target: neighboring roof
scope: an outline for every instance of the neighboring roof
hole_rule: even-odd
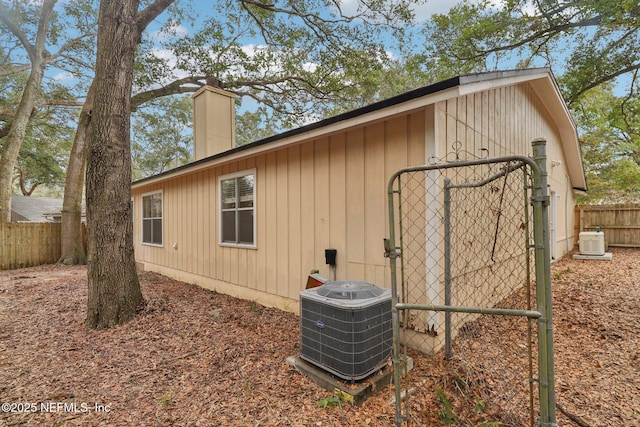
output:
[[[51,220],[47,217],[54,213],[60,213],[63,205],[63,199],[43,197],[23,196],[15,195],[11,197],[11,208],[12,212],[20,217],[20,220],[35,222],[48,222]]]
[[[432,103],[497,87],[508,86],[528,81],[549,111],[559,130],[566,157],[570,178],[575,190],[586,191],[586,180],[582,162],[582,157],[576,127],[550,68],[535,68],[530,69],[478,73],[454,77],[426,86],[301,127],[238,147],[135,182],[133,186],[150,183],[171,176],[176,176],[188,173],[223,162],[236,160],[297,142],[356,126],[371,121],[413,110]]]

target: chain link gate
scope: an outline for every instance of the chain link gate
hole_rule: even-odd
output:
[[[404,169],[393,175],[388,185],[390,236],[385,241],[385,255],[390,258],[394,352],[393,357],[397,427],[414,419],[419,426],[419,413],[412,413],[411,392],[412,372],[407,368],[408,348],[428,353],[442,354],[451,368],[473,378],[483,389],[484,401],[501,414],[500,425],[519,426],[555,426],[555,400],[548,230],[548,207],[545,141],[537,138],[533,143],[534,158],[519,156],[463,161],[452,162]],[[516,337],[516,342],[505,337]]]

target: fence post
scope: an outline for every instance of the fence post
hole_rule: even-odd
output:
[[[549,198],[547,192],[546,145],[546,140],[542,138],[537,138],[532,141],[534,155],[533,157],[539,169],[539,176],[534,175],[534,186],[532,199],[534,223],[535,265],[537,308],[542,315],[538,320],[538,342],[540,413],[540,425],[544,427],[557,426],[555,412],[555,382],[553,348],[552,296],[551,285],[549,237],[548,222],[548,214]]]
[[[397,427],[402,427],[402,419],[401,402],[402,398],[401,387],[401,378],[402,374],[401,369],[406,369],[401,362],[401,357],[399,349],[400,345],[400,321],[397,307],[398,301],[397,267],[396,260],[398,256],[395,236],[394,199],[396,192],[393,187],[396,178],[399,179],[395,174],[391,178],[388,184],[388,204],[389,222],[390,226],[389,231],[389,238],[384,240],[385,257],[389,258],[390,262],[391,283],[392,295],[392,305],[391,309],[392,313],[393,347],[393,377],[395,397],[395,422]]]
[[[445,306],[451,306],[451,240],[451,180],[445,177],[444,184],[444,197],[443,204],[444,214],[443,212],[444,220],[444,293],[445,291],[444,300]],[[448,311],[445,314],[445,359],[448,360],[452,359],[452,330],[451,319],[452,313]]]

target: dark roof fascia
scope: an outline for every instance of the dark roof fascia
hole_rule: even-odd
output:
[[[215,160],[250,149],[271,143],[293,136],[318,129],[363,115],[390,107],[465,84],[502,78],[550,72],[550,68],[532,68],[528,69],[501,71],[474,73],[461,76],[457,76],[406,92],[399,95],[352,110],[340,114],[323,120],[262,139],[248,144],[242,145],[218,154],[198,160],[170,170],[135,181],[131,185],[136,185],[197,166]]]

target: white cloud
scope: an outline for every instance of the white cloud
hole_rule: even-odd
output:
[[[461,1],[439,0],[428,0],[423,4],[415,5],[413,8],[415,15],[416,21],[420,22],[424,22],[430,20],[433,14],[445,14],[454,6]]]
[[[359,3],[359,0],[345,0],[343,1],[339,1],[340,8],[343,14],[347,16],[352,16],[356,14],[357,12],[358,7]]]
[[[75,78],[71,73],[64,71],[56,74],[52,76],[52,80],[54,80],[60,82],[71,80],[75,79]]]
[[[444,14],[448,12],[450,8],[461,2],[460,0],[425,0],[420,4],[411,5],[414,12],[416,21],[423,22],[430,20],[433,13]],[[350,16],[356,14],[361,0],[342,0],[340,3],[343,14]]]
[[[181,37],[188,36],[189,32],[187,28],[174,22],[165,29],[163,30],[157,30],[152,33],[152,38],[158,41],[162,42],[175,37]]]
[[[172,50],[168,49],[152,49],[151,52],[155,57],[166,60],[170,65],[175,66],[176,62],[176,58],[174,53]]]
[[[534,1],[528,1],[523,8],[523,11],[525,15],[530,16],[535,16],[537,13],[537,9],[533,2]]]
[[[303,69],[308,72],[313,72],[318,68],[318,64],[309,62],[303,64]]]

